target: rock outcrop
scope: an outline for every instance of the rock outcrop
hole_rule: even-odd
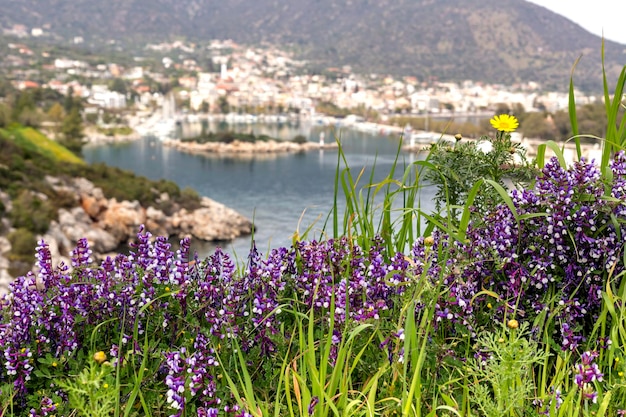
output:
[[[56,220],[52,221],[48,230],[42,237],[49,245],[53,258],[69,264],[69,254],[79,239],[85,237],[88,241],[96,259],[113,252],[122,245],[133,240],[142,224],[152,234],[178,238],[187,237],[208,241],[224,241],[231,240],[239,236],[250,234],[252,230],[252,223],[234,210],[206,197],[202,197],[198,208],[191,210],[179,208],[169,215],[154,207],[144,207],[137,201],[121,201],[106,198],[100,188],[84,178],[77,178],[65,181],[55,177],[46,177],[46,181],[57,191],[76,196],[75,200],[76,206],[69,209],[60,209]],[[0,294],[6,291],[8,284],[12,278],[8,274],[9,262],[6,256],[11,248],[9,241],[0,235]],[[159,198],[163,201],[168,200],[169,196],[165,194]]]

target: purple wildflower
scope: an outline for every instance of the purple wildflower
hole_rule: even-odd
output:
[[[316,407],[319,402],[319,398],[317,396],[313,396],[308,406],[308,415],[311,416],[313,415]]]
[[[593,386],[594,382],[603,380],[603,376],[594,360],[598,357],[598,353],[586,351],[581,356],[581,363],[575,365],[574,372],[574,382],[582,391],[584,398],[590,400],[594,403],[597,401],[597,392]]]

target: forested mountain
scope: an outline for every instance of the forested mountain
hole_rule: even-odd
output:
[[[544,8],[523,0],[207,0],[0,0],[0,26],[9,28],[16,24],[43,28],[44,32],[65,37],[82,36],[88,43],[119,39],[128,42],[142,42],[184,38],[191,41],[229,38],[241,43],[254,44],[265,42],[286,46],[318,68],[351,66],[354,71],[414,75],[421,78],[436,77],[443,80],[469,79],[507,83],[534,80],[552,87],[566,87],[571,68],[577,57],[584,55],[576,71],[577,87],[598,89],[601,85],[600,48],[602,40],[571,21]],[[614,75],[626,62],[626,46],[606,41],[607,70]]]

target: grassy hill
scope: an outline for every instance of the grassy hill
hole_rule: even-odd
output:
[[[67,163],[81,165],[86,164],[82,159],[57,142],[50,139],[35,129],[28,127],[17,127],[9,131],[4,131],[5,137],[9,137],[19,146],[25,149],[36,152],[58,163]]]
[[[0,23],[4,27],[17,23],[47,28],[49,32],[66,36],[80,35],[96,44],[113,38],[141,42],[180,38],[201,40],[230,38],[239,42],[254,44],[266,42],[288,46],[299,56],[318,68],[350,66],[356,71],[412,75],[425,79],[435,77],[446,80],[472,79],[481,81],[509,83],[532,80],[565,90],[572,65],[581,54],[583,58],[577,69],[577,87],[600,90],[599,59],[601,40],[565,18],[524,0],[295,0],[230,0],[226,2],[214,0],[113,0],[105,2],[94,0],[57,1],[51,0],[0,1],[3,12]],[[626,46],[608,41],[606,45],[607,69],[610,74],[616,74],[626,60]]]

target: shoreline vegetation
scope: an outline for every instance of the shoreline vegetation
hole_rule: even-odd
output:
[[[11,285],[11,294],[0,299],[0,357],[0,415],[118,417],[131,415],[193,417],[626,417],[626,95],[626,65],[611,96],[607,83],[604,94],[606,125],[598,161],[583,158],[584,126],[578,124],[574,85],[570,78],[569,120],[576,160],[567,162],[562,148],[552,140],[539,145],[533,161],[513,135],[520,124],[516,117],[502,112],[490,119],[491,131],[479,139],[492,145],[486,150],[459,135],[452,144],[437,143],[424,159],[400,166],[399,158],[382,181],[374,183],[351,169],[339,143],[334,198],[321,241],[310,237],[308,229],[294,237],[293,244],[261,254],[253,243],[248,257],[240,263],[219,249],[202,261],[190,253],[190,239],[182,239],[178,248],[141,226],[130,252],[94,263],[88,239],[80,238],[70,257],[71,267],[54,267],[50,247],[44,240],[37,243],[36,271],[20,277]],[[425,185],[436,187],[436,210],[423,212],[418,190]]]

